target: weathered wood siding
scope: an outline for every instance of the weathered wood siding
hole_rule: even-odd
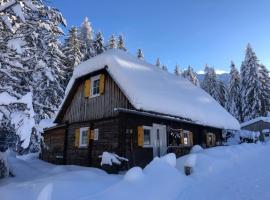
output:
[[[143,167],[150,162],[153,158],[153,149],[150,147],[138,147],[138,134],[137,130],[138,126],[151,126],[154,124],[152,123],[166,125],[167,128],[170,127],[174,129],[182,129],[191,131],[193,134],[193,145],[197,144],[206,147],[206,132],[212,132],[216,137],[216,141],[221,144],[222,136],[222,130],[210,127],[206,127],[198,125],[193,124],[189,124],[184,122],[169,120],[153,117],[124,113],[120,113],[119,123],[121,141],[119,142],[120,155],[128,158],[129,160],[128,167],[131,167],[135,165],[138,165]],[[169,148],[167,152],[174,152],[178,157],[189,153],[191,147],[178,147],[176,148]],[[167,137],[167,144],[169,147],[169,141]],[[168,138],[168,132],[167,135]]]
[[[111,118],[109,119],[99,120],[80,123],[74,123],[69,125],[68,132],[67,147],[67,151],[66,164],[74,164],[86,166],[100,167],[101,158],[98,157],[105,151],[118,153],[119,129],[119,122],[118,118]],[[91,130],[95,129],[99,129],[99,135],[98,140],[90,140],[88,147],[75,147],[75,129],[89,126]]]
[[[76,91],[63,116],[62,123],[68,121],[69,123],[78,122],[88,121],[105,118],[116,116],[114,108],[125,108],[132,109],[132,106],[127,99],[120,89],[106,71],[104,71],[105,77],[105,90],[104,94],[96,97],[91,98],[84,98],[84,82],[85,81],[81,80]],[[86,77],[89,78],[91,77]]]
[[[64,152],[65,148],[64,144],[65,140],[65,127],[60,127],[58,128],[57,128],[45,131],[44,138],[44,144],[42,154],[42,159],[49,162],[56,164],[64,164],[64,156],[65,156]]]

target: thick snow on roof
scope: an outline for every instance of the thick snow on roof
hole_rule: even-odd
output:
[[[264,117],[260,116],[262,117],[258,117],[242,123],[241,124],[240,126],[243,127],[250,125],[259,121],[262,121],[270,123],[270,117]]]
[[[198,124],[227,129],[239,129],[240,126],[237,120],[233,117],[209,95],[204,91],[191,83],[186,79],[169,73],[153,65],[149,64],[144,61],[140,60],[126,52],[119,50],[109,50],[102,54],[88,60],[75,67],[72,77],[67,87],[66,96],[69,92],[76,79],[92,72],[103,68],[107,65],[107,70],[134,107],[139,110],[150,111],[189,119]]]

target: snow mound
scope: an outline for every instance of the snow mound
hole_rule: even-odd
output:
[[[124,180],[129,181],[136,181],[142,178],[143,177],[143,173],[142,168],[138,167],[134,167],[129,170],[128,171],[125,175],[124,178]]]
[[[200,145],[196,145],[192,147],[190,153],[197,153],[202,151],[203,149]]]
[[[160,158],[161,160],[167,163],[173,167],[176,167],[176,155],[174,153],[170,153]]]
[[[81,77],[97,70],[106,69],[110,75],[118,85],[130,102],[137,110],[148,111],[159,113],[168,117],[177,118],[182,118],[199,124],[211,126],[224,129],[239,129],[240,126],[237,120],[233,117],[208,94],[200,88],[195,86],[186,79],[169,73],[162,70],[153,65],[139,59],[126,52],[119,50],[109,50],[82,63],[76,67],[74,69],[73,75],[66,89],[66,98],[76,80]]]

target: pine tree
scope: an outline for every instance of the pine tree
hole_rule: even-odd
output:
[[[230,80],[228,90],[226,107],[229,112],[236,118],[240,121],[241,121],[241,96],[240,92],[241,87],[240,82],[240,75],[233,62],[231,62],[231,64],[230,69],[231,67],[230,74]]]
[[[167,66],[163,64],[162,66],[162,70],[167,71],[168,71],[168,70]]]
[[[181,71],[179,66],[177,65],[176,65],[174,70],[174,74],[177,76],[181,76]]]
[[[142,50],[140,49],[138,49],[137,53],[137,57],[142,60],[144,60],[144,56]]]
[[[262,105],[262,101],[260,98],[262,95],[262,90],[260,80],[259,69],[259,65],[258,60],[255,54],[250,45],[249,43],[246,49],[246,51],[245,58],[241,66],[241,85],[242,107],[242,118],[244,121],[252,119],[261,115]]]
[[[116,39],[115,39],[114,35],[112,35],[109,40],[109,46],[108,44],[109,48],[110,49],[116,49],[117,47]]]
[[[94,45],[95,51],[97,55],[103,53],[106,49],[104,45],[104,40],[101,32],[97,32],[94,42]]]
[[[124,37],[121,35],[119,35],[117,46],[117,48],[122,50],[127,51],[126,46],[125,48],[125,44]]]
[[[65,40],[63,51],[67,59],[66,64],[70,70],[71,71],[73,71],[73,68],[79,64],[80,64],[83,59],[83,55],[81,51],[81,47],[82,45],[78,37],[78,32],[76,27],[72,27],[69,31],[69,32],[66,39]]]
[[[269,114],[270,108],[270,81],[269,72],[265,66],[261,64],[259,67],[260,78],[259,80],[261,85],[262,91],[260,98],[261,102],[261,110],[260,115],[263,116],[267,116]]]
[[[11,124],[11,128],[14,128],[16,134],[21,141],[20,144],[22,149],[31,150],[31,145],[41,141],[32,141],[31,133],[40,136],[38,125],[40,119],[47,117],[41,109],[53,109],[48,107],[52,106],[55,96],[48,95],[45,91],[42,96],[38,95],[40,89],[39,86],[48,72],[48,69],[53,70],[53,66],[50,65],[48,57],[50,49],[48,46],[56,41],[59,36],[63,34],[59,26],[66,23],[61,14],[57,9],[44,5],[42,1],[35,1],[34,3],[30,1],[14,1],[14,4],[1,11],[9,18],[15,20],[10,23],[11,27],[6,24],[0,27],[1,35],[0,37],[2,41],[0,46],[0,66],[1,70],[0,75],[0,94],[8,96],[13,101],[0,106],[1,125],[4,119]],[[41,104],[44,99],[48,102],[48,106]],[[14,120],[14,113],[16,113],[17,118]],[[15,7],[15,13],[13,5]]]
[[[190,67],[189,65],[187,70],[184,70],[184,72],[182,74],[183,77],[186,78],[194,84],[194,85],[199,86],[200,84],[199,85],[199,80],[197,78],[197,74],[196,74],[191,66]]]
[[[156,61],[156,66],[160,68],[161,66],[160,59],[158,57]]]
[[[218,102],[219,102],[220,96],[220,88],[218,83],[216,74],[214,68],[210,67],[209,68],[206,64],[205,68],[204,73],[205,71],[205,76],[201,87],[209,94]]]
[[[79,38],[81,45],[81,52],[83,55],[83,61],[84,61],[90,58],[95,56],[96,54],[94,46],[93,33],[94,32],[90,22],[89,21],[87,17],[85,17],[83,22],[80,28],[79,34]]]

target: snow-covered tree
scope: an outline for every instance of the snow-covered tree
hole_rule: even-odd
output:
[[[181,76],[182,72],[181,74],[181,70],[178,64],[175,66],[174,73],[176,76]]]
[[[161,68],[163,69],[161,70],[167,71],[168,71],[168,70],[167,66],[163,64]]]
[[[125,44],[124,37],[121,35],[119,35],[117,44],[117,48],[122,50],[127,51],[126,46],[125,48]]]
[[[81,52],[83,55],[83,59],[84,61],[96,55],[95,49],[94,47],[94,43],[93,36],[94,32],[90,22],[89,21],[88,17],[85,17],[83,22],[79,30],[79,38],[81,45]]]
[[[141,49],[138,49],[137,53],[137,57],[142,60],[144,60],[144,55]]]
[[[66,39],[65,40],[63,51],[66,57],[66,66],[72,71],[74,67],[81,63],[83,59],[83,55],[81,51],[81,47],[82,45],[78,37],[78,32],[76,27],[72,27],[69,31],[69,32]]]
[[[226,107],[229,112],[236,118],[240,121],[241,121],[241,95],[240,91],[241,87],[240,82],[240,75],[238,71],[233,62],[231,62],[231,64],[230,69],[231,67],[230,74],[230,80],[228,88],[227,98]]]
[[[114,35],[111,35],[111,36],[109,40],[109,46],[108,44],[109,48],[110,49],[116,49],[117,47],[117,43]]]
[[[40,142],[40,135],[38,125],[40,119],[47,117],[41,109],[53,110],[54,105],[53,103],[55,98],[63,98],[60,95],[57,97],[49,95],[44,91],[42,96],[39,97],[40,83],[45,81],[47,71],[54,71],[54,65],[50,65],[50,44],[59,45],[55,42],[63,33],[59,25],[65,23],[61,13],[56,9],[44,5],[42,1],[11,1],[6,1],[10,6],[1,6],[0,15],[6,17],[0,19],[0,72],[0,99],[5,99],[0,106],[0,123],[10,124],[10,129],[14,128],[14,131],[20,140],[19,144],[22,149],[38,151],[40,148],[31,148]],[[48,102],[48,106],[43,104],[44,98]],[[31,140],[35,134],[38,141]],[[51,88],[51,83],[46,86]],[[49,117],[53,117],[51,112]]]
[[[94,42],[94,45],[95,51],[97,55],[103,53],[106,49],[104,45],[104,39],[101,32],[97,32]]]
[[[193,68],[190,66],[189,65],[187,69],[183,71],[182,75],[185,79],[186,78],[194,84],[194,85],[198,86],[200,85],[199,83],[199,79],[198,81],[196,72],[194,72]]]
[[[225,94],[226,96],[225,90],[225,86],[221,82],[217,80],[215,69],[206,65],[204,72],[205,72],[205,76],[201,86],[204,90],[208,93],[219,103],[223,106],[225,105]]]
[[[161,67],[160,58],[157,58],[156,62],[156,66],[160,68]]]
[[[260,115],[263,116],[267,116],[270,110],[270,81],[269,72],[267,68],[263,65],[261,64],[259,69],[260,77],[259,79],[261,86],[260,86],[262,90],[260,98],[261,102],[261,110]]]
[[[242,107],[242,113],[243,117],[242,118],[244,121],[252,119],[261,115],[262,105],[262,89],[260,81],[260,65],[259,65],[257,57],[251,47],[249,43],[246,49],[246,51],[245,58],[241,66],[241,85]]]

